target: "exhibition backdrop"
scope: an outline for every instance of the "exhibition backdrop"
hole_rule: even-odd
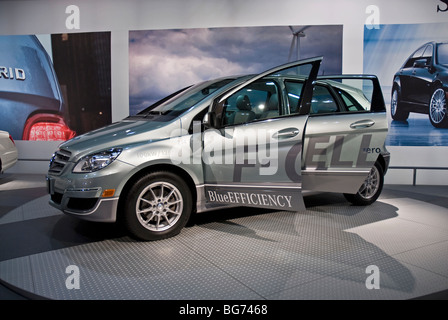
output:
[[[0,129],[9,132],[15,140],[48,141],[63,141],[78,135],[111,123],[110,31],[97,33],[75,33],[55,34],[46,36],[24,35],[0,36]],[[44,48],[40,39],[51,38]]]
[[[342,38],[343,30],[341,25],[323,26],[317,26],[276,26],[225,28],[213,28],[170,30],[155,30],[131,31],[129,35],[129,70],[130,114],[133,115],[155,102],[176,91],[187,86],[203,81],[226,76],[246,74],[255,74],[296,59],[320,56],[328,57],[323,61],[319,74],[340,74],[342,70]],[[299,32],[299,36],[294,35]]]
[[[378,75],[389,107],[393,75],[415,49],[425,41],[446,41],[445,31],[448,23],[448,6],[445,1],[433,0],[381,0],[339,1],[269,0],[209,0],[117,1],[97,0],[57,1],[47,0],[25,1],[0,1],[0,36],[11,36],[43,34],[51,35],[53,61],[62,94],[68,105],[64,112],[64,119],[71,130],[79,134],[96,127],[124,118],[179,86],[226,74],[257,72],[288,60],[292,36],[290,25],[295,30],[308,26],[300,40],[301,58],[324,54],[324,73],[372,73]],[[433,128],[425,115],[411,113],[407,121],[390,121],[390,133],[387,143],[392,155],[392,166],[423,167],[446,167],[448,129]],[[20,154],[20,161],[10,172],[45,172],[48,167],[48,160],[60,142],[24,141],[19,138],[17,144]],[[446,184],[448,171],[426,171],[418,172],[418,183]],[[413,169],[405,170],[391,170],[385,179],[390,183],[413,183]],[[63,42],[62,38],[75,39],[79,36],[84,39],[76,43],[69,49],[58,48],[57,41]],[[92,45],[98,35],[101,39],[100,51]],[[7,65],[0,59],[0,66],[20,69],[20,66]],[[88,57],[92,59],[86,66],[79,62]],[[0,92],[3,88],[2,81],[0,77]],[[68,64],[76,65],[70,71]],[[93,113],[83,117],[85,111]]]
[[[390,104],[393,79],[395,74],[411,55],[419,48],[426,43],[431,42],[439,43],[448,41],[448,23],[430,23],[426,24],[398,24],[380,25],[377,29],[373,28],[371,29],[365,28],[364,37],[364,72],[375,74],[379,77],[386,102]],[[444,128],[436,128],[432,126],[426,114],[411,113],[407,121],[391,121],[387,144],[394,146],[448,146],[448,129]],[[413,89],[417,91],[421,91],[425,90],[426,83],[422,86],[414,86]],[[435,80],[436,74],[430,72],[431,80]]]

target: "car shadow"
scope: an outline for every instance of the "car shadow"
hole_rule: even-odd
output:
[[[291,212],[255,209],[256,208],[234,208],[198,214],[189,227],[198,227],[212,231],[216,235],[225,234],[244,239],[241,243],[252,241],[263,242],[265,246],[285,250],[286,245],[289,254],[301,260],[287,262],[300,269],[304,273],[317,274],[346,283],[353,283],[366,290],[366,283],[367,279],[366,268],[371,265],[377,265],[381,273],[381,287],[407,294],[411,293],[415,290],[416,280],[413,274],[406,266],[376,245],[365,240],[349,229],[360,227],[398,217],[398,208],[379,200],[370,206],[355,206],[348,203],[342,195],[328,193],[304,197],[307,210],[302,212]],[[294,278],[296,270],[292,267],[290,273],[285,279]],[[285,289],[290,284],[284,283]],[[316,261],[320,261],[320,265],[316,265]],[[272,258],[266,255],[267,260]]]

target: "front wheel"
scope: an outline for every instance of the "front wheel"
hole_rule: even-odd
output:
[[[130,233],[141,240],[158,240],[174,236],[178,234],[188,221],[192,210],[192,196],[187,184],[175,174],[168,172],[154,172],[140,178],[131,188],[126,195],[124,209],[124,218],[125,224]]]
[[[448,124],[447,103],[445,91],[441,88],[437,88],[434,92],[431,97],[429,107],[429,118],[432,125],[437,128],[447,128]]]
[[[373,204],[371,203],[375,202],[381,193],[383,187],[384,181],[384,177],[383,170],[380,164],[377,161],[374,166],[373,166],[364,182],[356,194],[344,194],[345,198],[350,202],[355,205],[363,206]]]
[[[400,94],[398,90],[398,88],[394,88],[392,93],[391,100],[391,116],[393,120],[400,121],[405,121],[408,119],[409,115],[409,111],[407,111],[403,110]]]

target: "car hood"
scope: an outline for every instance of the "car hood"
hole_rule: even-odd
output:
[[[180,128],[180,120],[176,120],[169,122],[163,122],[143,120],[132,120],[126,119],[76,137],[61,144],[60,148],[68,151],[74,154],[76,159],[92,153],[112,148],[125,146],[127,148],[133,145],[150,143],[156,141],[170,138],[173,131]]]

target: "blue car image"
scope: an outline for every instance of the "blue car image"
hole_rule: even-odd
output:
[[[65,105],[60,86],[57,79],[51,59],[35,35],[15,35],[13,36],[0,36],[0,129],[9,132],[14,140],[54,141],[59,140],[65,141],[75,136],[75,132],[68,127],[67,122],[64,118],[64,109]]]

